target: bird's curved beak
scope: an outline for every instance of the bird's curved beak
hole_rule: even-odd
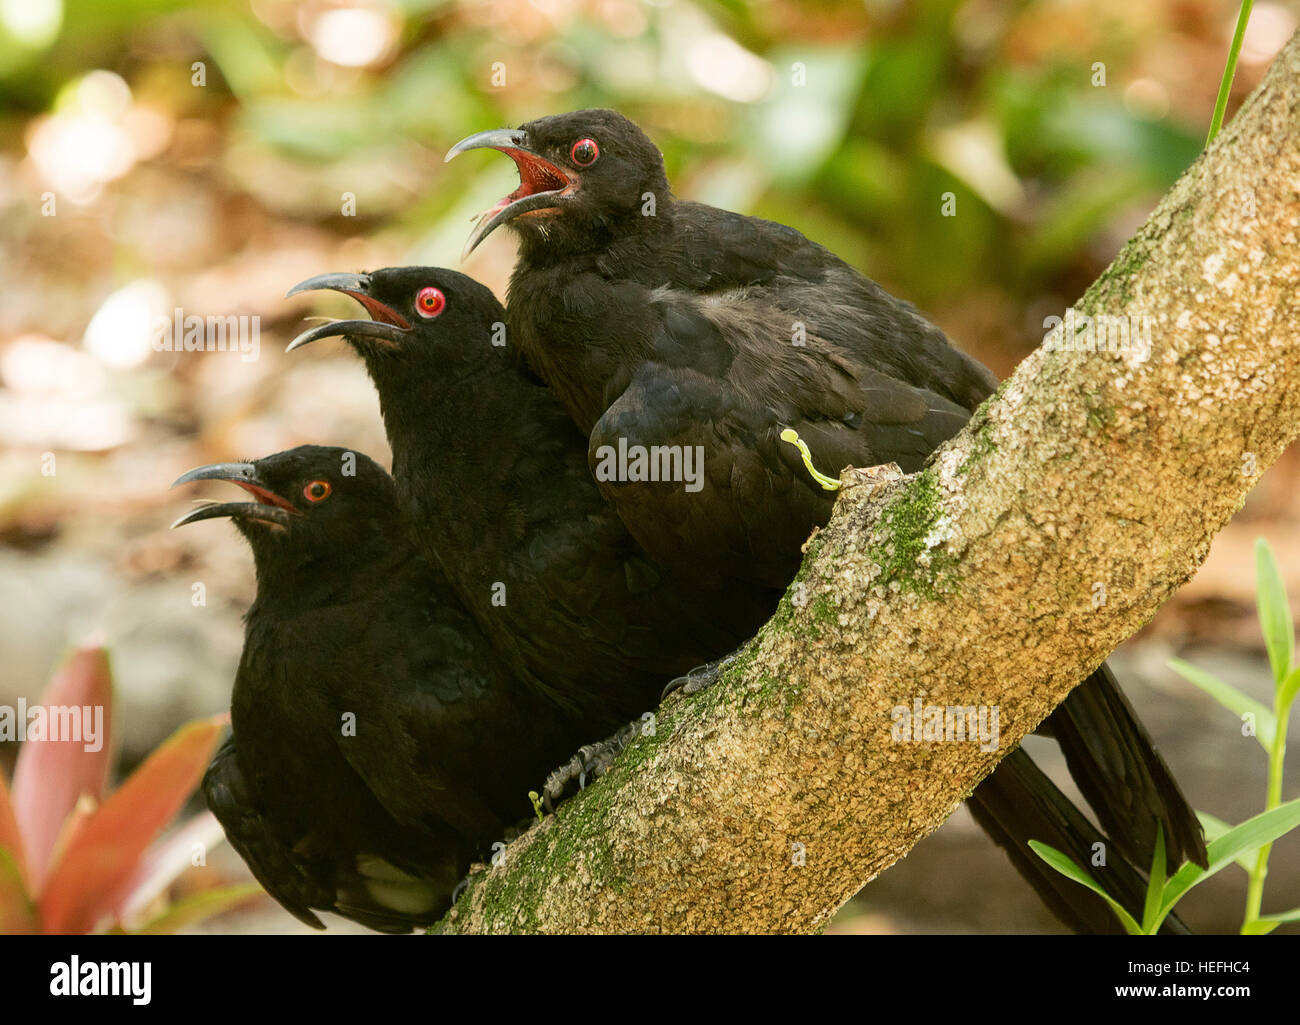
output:
[[[374,319],[366,320],[341,320],[328,322],[302,332],[285,348],[288,352],[322,338],[344,336],[357,336],[373,339],[389,346],[399,345],[410,328],[409,322],[390,307],[370,295],[370,275],[360,274],[329,273],[315,276],[297,284],[286,293],[286,298],[306,291],[329,290],[341,292],[358,300]]]
[[[243,520],[256,520],[284,527],[288,526],[291,516],[301,515],[289,501],[269,489],[259,478],[256,465],[251,463],[235,462],[210,464],[188,471],[175,481],[172,487],[200,480],[222,480],[234,483],[254,496],[256,502],[234,502],[206,504],[179,518],[171,524],[172,528],[212,518],[227,517]]]
[[[520,186],[481,215],[462,252],[462,261],[498,226],[525,214],[555,210],[578,190],[580,182],[577,176],[557,166],[530,147],[526,131],[510,129],[494,129],[472,135],[455,144],[447,153],[445,162],[468,150],[486,148],[498,150],[514,160],[520,175]]]

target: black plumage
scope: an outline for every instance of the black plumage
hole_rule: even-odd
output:
[[[700,589],[729,594],[740,583],[783,588],[798,569],[802,540],[829,517],[834,495],[815,480],[783,433],[793,428],[823,472],[895,461],[906,472],[918,471],[938,444],[957,433],[997,383],[991,372],[959,351],[915,310],[791,227],[673,198],[658,150],[635,124],[613,111],[595,109],[543,118],[515,129],[481,133],[458,144],[451,153],[483,146],[505,150],[520,167],[521,187],[483,218],[468,247],[505,222],[520,238],[520,257],[509,287],[509,322],[513,340],[588,438],[590,463],[599,478],[603,454],[621,445],[701,451],[705,468],[703,489],[692,493],[676,482],[601,478],[601,489],[648,555]],[[1107,834],[1130,858],[1149,865],[1159,824],[1165,831],[1169,865],[1207,858],[1199,822],[1104,666],[1078,687],[1048,722]]]
[[[246,614],[245,642],[232,692],[232,737],[217,754],[202,783],[208,804],[262,885],[298,919],[320,928],[314,909],[333,911],[380,931],[399,932],[437,920],[448,907],[454,887],[470,866],[531,812],[528,790],[589,736],[590,727],[515,678],[437,568],[421,556],[408,531],[391,478],[365,455],[341,449],[305,446],[249,463],[217,464],[186,473],[177,483],[210,479],[230,481],[250,492],[256,501],[203,505],[177,523],[229,516],[250,544],[256,565],[257,598]]]
[[[702,587],[721,587],[736,578],[783,589],[799,566],[799,548],[813,524],[826,522],[834,497],[810,478],[796,449],[779,438],[785,428],[796,430],[823,471],[896,462],[906,472],[918,471],[936,446],[957,432],[997,383],[991,372],[959,351],[915,310],[791,227],[672,197],[658,151],[637,126],[614,111],[594,110],[542,118],[512,132],[475,135],[452,151],[484,145],[505,148],[520,166],[523,183],[548,182],[539,165],[570,181],[564,189],[521,196],[486,220],[471,238],[471,246],[499,223],[509,224],[520,237],[520,256],[509,290],[509,325],[514,343],[589,439],[591,465],[598,470],[601,451],[626,445],[704,448],[704,494],[651,482],[602,480],[602,490],[651,557]],[[587,168],[575,165],[568,153],[578,139],[598,142],[599,156]],[[548,206],[512,214],[545,195]],[[646,196],[654,196],[653,215],[647,214]]]
[[[522,676],[591,725],[589,740],[608,734],[656,705],[665,682],[749,639],[771,612],[765,595],[739,595],[724,605],[675,580],[646,556],[601,496],[587,468],[585,442],[553,397],[504,342],[505,311],[486,286],[452,270],[414,267],[382,269],[366,275],[324,275],[302,283],[294,291],[329,288],[357,297],[375,319],[323,324],[299,335],[291,349],[328,336],[344,336],[362,359],[376,387],[393,456],[393,476],[423,552],[438,562],[499,653]],[[421,309],[421,296],[435,299],[436,312]]]
[[[553,396],[499,338],[504,311],[488,289],[459,273],[439,268],[400,268],[313,278],[294,290],[329,288],[351,294],[377,319],[329,323],[303,332],[290,348],[342,334],[362,357],[377,387],[394,455],[395,475],[426,545],[472,601],[502,575],[525,582],[509,591],[526,598],[510,615],[480,599],[480,612],[501,651],[513,649],[545,685],[584,707],[617,707],[616,722],[650,706],[667,674],[722,655],[746,641],[772,612],[779,592],[752,582],[732,580],[723,588],[692,589],[648,563],[604,504],[586,468],[585,444]],[[997,840],[1015,846],[1012,859],[1054,910],[1076,929],[1103,930],[1116,925],[1100,899],[1076,886],[1064,886],[1022,846],[1027,838],[1042,838],[1086,862],[1097,834],[1049,781],[1018,758],[995,772],[972,796],[972,808]],[[1109,857],[1119,893],[1130,894],[1139,873],[1116,851]]]

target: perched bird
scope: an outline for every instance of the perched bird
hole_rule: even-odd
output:
[[[528,371],[505,341],[505,311],[489,289],[463,274],[436,268],[388,268],[368,274],[327,274],[299,283],[291,293],[330,288],[360,301],[373,318],[320,324],[297,336],[290,350],[330,336],[343,336],[362,359],[379,395],[399,493],[424,554],[436,560],[511,669],[586,721],[600,724],[586,740],[602,737],[656,706],[665,682],[747,641],[772,612],[766,597],[740,594],[723,605],[680,584],[649,560],[599,493],[587,467],[585,442],[548,390]]]
[[[306,924],[323,927],[312,909],[336,912],[381,932],[404,932],[439,919],[468,867],[532,811],[527,790],[587,738],[594,724],[580,721],[513,677],[435,565],[422,558],[409,534],[390,476],[365,455],[338,448],[305,446],[247,463],[217,463],[188,472],[176,482],[228,480],[251,494],[255,500],[204,505],[175,522],[177,526],[218,517],[229,517],[253,549],[258,593],[246,616],[245,642],[232,693],[232,738],[219,750],[202,783],[209,806],[258,880],[279,903]]]
[[[919,471],[934,448],[957,433],[997,384],[992,372],[958,350],[910,304],[895,298],[823,247],[789,227],[672,197],[659,151],[634,123],[612,110],[587,110],[537,119],[514,130],[485,131],[459,142],[447,156],[483,146],[507,153],[518,165],[521,186],[486,213],[467,244],[467,252],[502,223],[518,234],[521,254],[509,286],[509,326],[514,343],[588,438],[589,461],[603,491],[633,535],[657,562],[700,589],[728,595],[741,583],[784,588],[801,564],[800,546],[813,527],[827,522],[834,498],[804,463],[803,443],[814,466],[830,470],[895,462],[907,473]],[[1204,839],[1197,818],[1104,665],[1077,688],[1044,726],[1061,743],[1072,773],[1113,842],[1141,866],[1152,863],[1158,825],[1163,827],[1170,869],[1188,858],[1205,865]],[[704,468],[699,489],[631,470],[610,457],[633,450],[697,455]]]
[[[304,282],[292,291],[328,288],[354,296],[374,318],[327,323],[307,330],[289,346],[295,349],[329,336],[343,336],[362,357],[376,386],[394,455],[395,476],[427,545],[473,597],[493,579],[515,580],[504,608],[481,608],[499,649],[514,647],[547,684],[579,702],[624,703],[630,680],[649,677],[631,689],[618,717],[627,717],[650,701],[666,670],[724,654],[746,641],[773,611],[777,595],[766,587],[733,580],[720,598],[716,590],[693,593],[647,564],[602,502],[586,468],[585,445],[554,397],[509,350],[492,343],[505,313],[489,289],[461,274],[441,268],[390,268],[366,274],[325,275]],[[1027,849],[1026,839],[1042,839],[1088,864],[1100,835],[1028,758],[1018,753],[1006,759],[971,796],[972,811],[1058,916],[1077,931],[1113,931],[1119,927],[1101,898],[1061,878]],[[1115,851],[1102,871],[1107,888],[1140,913],[1143,890],[1140,873]],[[712,633],[688,642],[702,603],[711,614]],[[506,617],[518,591],[522,607]],[[656,654],[665,661],[646,672]]]
[[[707,588],[740,578],[784,589],[800,565],[800,546],[815,523],[825,523],[834,498],[809,475],[796,448],[781,440],[781,431],[793,428],[810,449],[816,465],[830,470],[895,462],[906,472],[916,472],[936,446],[956,433],[997,383],[991,372],[956,349],[908,303],[899,300],[793,228],[672,197],[659,152],[635,124],[612,110],[588,110],[538,119],[517,129],[482,132],[455,145],[447,157],[481,146],[500,149],[516,160],[522,185],[484,217],[466,245],[469,251],[501,223],[517,232],[521,253],[508,290],[511,339],[589,439],[592,468],[630,530],[657,561]],[[601,471],[601,452],[618,450],[622,446],[704,452],[702,493],[658,480],[609,479]]]

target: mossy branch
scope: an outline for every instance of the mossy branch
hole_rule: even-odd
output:
[[[1259,476],[1300,432],[1300,194],[1300,40],[1298,36],[1280,53],[1264,83],[1077,305],[1079,314],[1121,316],[1151,348],[1130,340],[1121,351],[1077,351],[1088,332],[1062,325],[920,474],[907,479],[888,468],[847,472],[834,517],[809,547],[802,571],[775,616],[716,687],[662,709],[653,736],[640,736],[600,782],[509,846],[501,864],[479,875],[441,926],[443,932],[815,931],[844,901],[941,823],[993,766],[1120,642],[1137,630],[1190,575]],[[989,705],[1000,709],[1001,746],[987,753],[976,744],[894,742],[890,711],[919,699],[931,705]]]

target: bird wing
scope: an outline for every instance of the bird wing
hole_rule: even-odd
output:
[[[443,895],[455,881],[455,852],[430,851],[430,864],[442,854],[445,877],[438,887],[404,873],[374,856],[357,856],[355,849],[340,849],[324,833],[310,832],[288,837],[264,814],[240,765],[234,738],[230,738],[218,751],[201,784],[209,807],[218,819],[232,848],[241,856],[261,886],[292,916],[315,929],[326,928],[312,909],[333,911],[383,933],[408,933],[417,924],[436,921],[446,903]],[[421,897],[438,901],[432,912],[418,914],[385,905],[404,883],[407,892],[418,892]],[[357,849],[364,849],[366,838],[357,836]]]
[[[853,360],[842,348],[795,324],[788,313],[741,292],[706,297],[664,288],[654,290],[646,307],[654,321],[652,358],[640,362],[591,432],[587,460],[602,490],[632,534],[652,557],[697,581],[739,579],[784,588],[798,566],[799,548],[812,526],[826,523],[835,497],[806,466],[799,449],[782,439],[783,430],[793,429],[809,448],[815,470],[834,479],[846,465],[868,466],[895,461],[906,473],[918,470],[935,447],[961,429],[970,414],[953,402]],[[630,464],[619,466],[610,456],[646,450],[653,467],[680,452],[683,466],[692,455],[699,475],[696,481],[634,479]]]
[[[520,394],[512,423],[527,425],[527,431],[496,447],[489,472],[505,483],[492,485],[502,497],[489,508],[473,508],[459,515],[476,523],[474,548],[448,561],[466,603],[503,656],[517,660],[519,675],[534,674],[559,706],[569,709],[591,735],[578,737],[578,745],[613,731],[648,708],[667,680],[729,651],[752,635],[771,611],[767,595],[741,595],[724,608],[682,587],[649,558],[599,492],[586,463],[586,441],[543,385]],[[435,484],[416,496],[415,502],[439,501],[439,508],[416,509],[419,523],[446,516],[447,499],[435,497]]]
[[[678,201],[674,205],[672,233],[632,238],[622,247],[616,244],[597,265],[609,280],[630,280],[650,288],[661,286],[707,297],[744,289],[750,302],[778,308],[789,320],[802,320],[810,332],[842,348],[854,361],[876,368],[905,383],[934,393],[972,412],[997,386],[996,377],[984,366],[951,345],[947,337],[910,303],[894,296],[821,245],[789,226],[697,203]]]
[[[448,612],[429,596],[415,609],[405,595],[395,606],[341,605],[314,613],[311,642],[296,646],[301,655],[297,673],[318,680],[325,689],[336,727],[331,732],[339,752],[390,816],[402,827],[427,828],[435,817],[475,842],[500,838],[503,823],[484,800],[467,765],[470,751],[482,740],[472,733],[477,717],[491,714],[494,697],[491,657],[485,645],[473,643],[472,623],[445,622]],[[382,654],[380,665],[366,659],[366,652]]]
[[[316,929],[323,929],[324,925],[311,909],[334,906],[333,884],[291,849],[276,833],[258,806],[238,761],[234,740],[230,737],[219,749],[203,778],[202,787],[208,806],[220,823],[232,847],[245,861],[262,887],[282,906],[299,920]]]

